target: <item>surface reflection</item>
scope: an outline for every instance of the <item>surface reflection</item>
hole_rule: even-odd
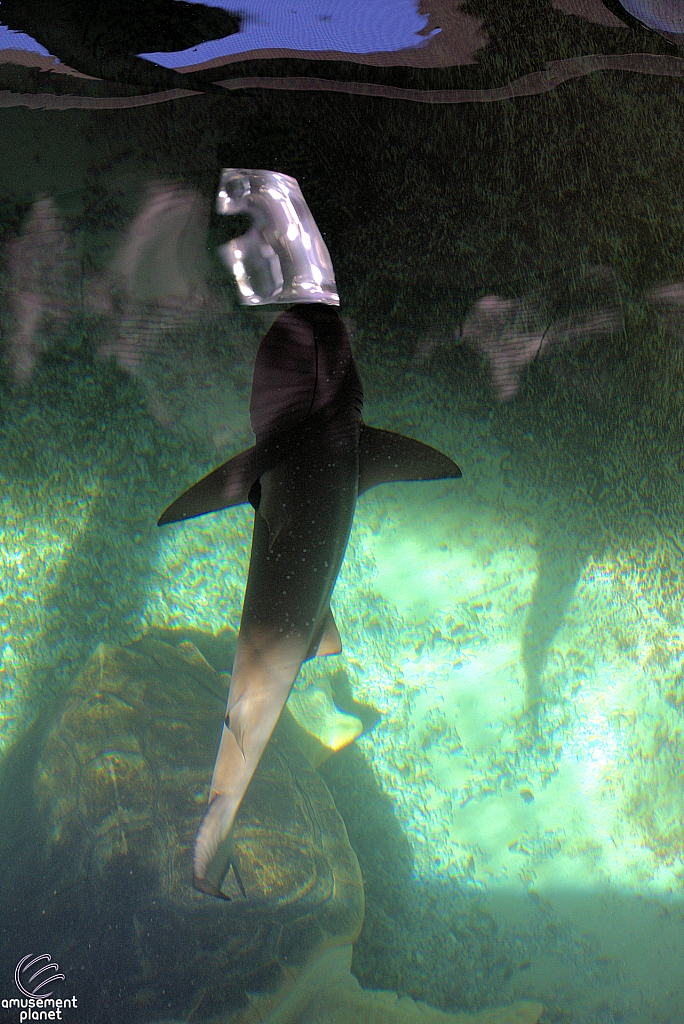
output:
[[[608,336],[624,328],[624,324],[619,305],[608,306],[591,313],[569,315],[565,320],[549,320],[549,312],[534,303],[491,295],[479,299],[468,314],[462,328],[460,338],[462,342],[475,348],[485,356],[491,368],[492,386],[498,400],[507,401],[514,397],[520,387],[523,376],[533,362],[545,354],[550,355],[554,349],[576,345],[587,339]],[[595,268],[593,272],[597,278],[606,277],[610,285],[614,283],[611,272],[602,268]]]
[[[553,7],[558,10],[584,19],[592,23],[612,28],[626,28],[625,23],[599,0],[552,0]]]
[[[678,0],[621,0],[622,5],[626,11],[648,27],[681,44],[684,40],[684,11]]]
[[[208,205],[196,191],[175,186],[152,185],[143,206],[131,225],[108,271],[102,276],[86,283],[86,306],[105,321],[103,328],[107,338],[97,350],[100,358],[113,358],[122,370],[139,380],[145,390],[150,410],[162,425],[171,427],[174,417],[165,401],[163,379],[186,369],[198,353],[184,350],[178,335],[184,328],[198,327],[200,313],[208,300],[206,284],[206,237],[208,221]]]
[[[34,204],[21,237],[12,241],[8,246],[7,259],[9,278],[7,294],[12,316],[12,328],[7,342],[6,355],[14,381],[20,387],[26,386],[33,373],[39,356],[59,333],[63,333],[70,318],[75,288],[75,272],[73,252],[63,221],[54,202],[50,199],[43,199]]]

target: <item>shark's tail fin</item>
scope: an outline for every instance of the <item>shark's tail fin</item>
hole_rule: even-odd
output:
[[[201,821],[195,840],[193,855],[193,880],[196,888],[211,895],[227,899],[220,887],[230,866],[232,855],[232,839],[231,830],[237,807],[235,800],[228,793],[218,793],[209,805]]]

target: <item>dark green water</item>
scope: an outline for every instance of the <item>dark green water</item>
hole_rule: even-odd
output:
[[[101,733],[54,746],[77,681],[98,651],[130,645],[154,628],[238,632],[254,515],[248,506],[159,531],[158,515],[187,485],[250,444],[249,397],[255,353],[278,308],[242,309],[215,249],[232,235],[212,206],[222,166],[272,169],[296,176],[333,259],[341,305],[364,386],[366,423],[419,438],[447,453],[463,470],[462,481],[389,485],[361,497],[333,601],[343,654],[305,665],[290,704],[305,726],[331,693],[342,713],[354,716],[352,698],[381,712],[380,720],[318,769],[329,789],[363,873],[366,909],[351,968],[365,989],[392,990],[455,1014],[531,1001],[543,1004],[542,1024],[675,1023],[684,1019],[682,712],[684,706],[683,505],[684,183],[681,175],[684,55],[676,42],[649,31],[612,3],[533,0],[512,4],[475,0],[465,5],[483,44],[467,64],[454,57],[467,29],[457,22],[438,57],[383,64],[292,55],[244,60],[186,75],[114,59],[98,80],[41,70],[15,55],[0,65],[0,630],[0,1000],[18,996],[13,971],[23,957],[48,951],[65,975],[59,993],[79,1000],[62,1019],[88,1023],[231,1020],[221,977],[240,977],[246,951],[225,939],[240,908],[185,903],[194,817],[178,833],[168,885],[142,867],[135,842],[161,853],[186,810],[154,812],[154,844],[144,831],[167,770],[179,779],[198,750],[190,742],[151,770],[141,725],[103,716]],[[225,689],[233,648],[192,637]],[[199,821],[213,764],[212,752],[191,786]],[[133,838],[91,849],[105,820]],[[86,75],[97,71],[72,46],[58,55]],[[362,1003],[344,1017],[294,1016],[302,1020],[372,1019]],[[81,779],[92,761],[99,805]],[[182,87],[195,94],[168,100],[157,94]],[[192,708],[194,679],[177,699]]]

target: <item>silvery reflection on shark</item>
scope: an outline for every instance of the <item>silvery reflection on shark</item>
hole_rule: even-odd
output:
[[[180,521],[249,501],[255,509],[251,558],[225,718],[205,813],[194,844],[193,869],[195,887],[215,896],[223,896],[221,887],[231,863],[231,830],[237,810],[305,659],[341,652],[341,640],[329,604],[345,553],[358,495],[383,482],[459,478],[462,472],[449,457],[418,441],[362,423],[363,392],[347,332],[335,305],[339,303],[330,256],[294,179],[264,171],[224,171],[219,192],[219,210],[226,210],[227,182],[239,179],[240,207],[248,196],[257,193],[256,218],[244,239],[226,251],[243,302],[296,302],[280,315],[261,342],[255,362],[250,405],[251,422],[257,444],[226,462],[179,497],[161,516],[159,525]],[[237,252],[250,253],[244,261]]]
[[[217,200],[217,212],[224,215],[247,214],[251,222],[249,230],[220,248],[219,252],[235,278],[241,303],[248,305],[320,301],[332,305],[340,305],[330,255],[296,179],[278,172],[229,168],[222,171]]]

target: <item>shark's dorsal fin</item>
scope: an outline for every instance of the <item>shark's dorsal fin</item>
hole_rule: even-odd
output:
[[[247,502],[250,490],[256,479],[256,449],[253,447],[240,453],[206,476],[186,491],[167,508],[158,521],[159,526],[192,518]]]
[[[459,478],[462,474],[458,466],[444,454],[423,443],[399,434],[362,425],[359,444],[359,495],[376,485],[388,482],[413,481],[422,481]]]

